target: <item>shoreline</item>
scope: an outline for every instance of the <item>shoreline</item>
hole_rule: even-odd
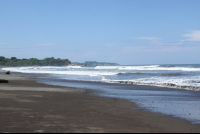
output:
[[[8,79],[10,83],[0,83],[0,117],[1,121],[0,126],[0,132],[144,132],[148,133],[157,132],[200,132],[200,124],[192,124],[185,120],[167,115],[165,115],[148,111],[142,110],[135,104],[121,99],[101,97],[93,95],[89,90],[79,88],[49,85],[43,83],[39,83],[26,77],[19,77],[10,75],[0,74],[0,78]],[[47,91],[42,90],[38,91],[32,91],[37,88],[49,90]],[[67,90],[64,92],[57,91],[55,89]],[[27,91],[17,90],[12,90],[18,88],[26,90]],[[68,90],[72,92],[65,92]]]

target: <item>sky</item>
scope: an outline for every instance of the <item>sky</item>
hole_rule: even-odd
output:
[[[107,62],[118,63],[122,65],[149,64],[200,64],[200,0],[0,0],[0,55],[7,58],[16,57],[19,59],[26,58],[34,58],[43,59],[47,57],[51,57],[64,59],[68,59],[73,62],[83,62],[88,61]]]

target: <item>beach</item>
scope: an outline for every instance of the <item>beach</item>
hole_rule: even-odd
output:
[[[0,79],[4,79],[9,80],[9,83],[0,83],[0,133],[8,132],[12,132],[16,133],[21,132],[23,133],[28,132],[30,133],[39,132],[43,133],[48,132],[57,132],[61,133],[70,132],[77,132],[81,133],[90,132],[96,132],[105,133],[109,132],[146,133],[163,133],[167,132],[184,133],[188,133],[192,132],[195,133],[200,132],[200,124],[193,124],[185,120],[168,115],[142,110],[135,104],[122,99],[101,97],[93,95],[95,91],[71,87],[48,85],[43,83],[39,83],[26,77],[1,74],[0,75]]]

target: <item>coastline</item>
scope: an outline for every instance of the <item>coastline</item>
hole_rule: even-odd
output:
[[[144,132],[148,133],[157,132],[186,132],[184,133],[193,132],[200,132],[200,124],[192,124],[187,121],[167,115],[163,115],[159,113],[155,113],[139,109],[134,103],[121,99],[101,97],[92,95],[89,91],[79,88],[49,85],[43,83],[39,83],[26,77],[7,75],[0,73],[0,79],[4,79],[9,80],[9,83],[0,83],[0,117],[1,121],[0,126],[0,132],[71,132],[135,132]],[[37,91],[33,91],[36,89],[41,89]]]

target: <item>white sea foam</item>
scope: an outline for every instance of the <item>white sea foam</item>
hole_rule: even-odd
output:
[[[120,68],[120,66],[97,66],[93,69],[115,69],[113,70]]]
[[[45,66],[39,67],[15,67],[3,68],[3,70],[8,70],[17,71],[24,70],[22,71],[29,70],[61,70],[74,69],[89,70],[93,69],[91,70],[159,70],[157,71],[163,70],[167,70],[171,71],[175,70],[184,71],[200,71],[200,68],[184,67],[161,67],[158,65],[152,65],[150,66],[103,66],[89,67],[73,66],[58,67],[54,66],[47,66],[43,67]]]
[[[32,73],[36,73],[57,74],[61,74],[63,79],[72,77],[66,75],[69,75],[80,76],[82,81],[83,80],[90,81],[91,79],[96,80],[100,78],[102,82],[117,83],[131,84],[150,85],[172,87],[191,90],[200,90],[200,68],[195,67],[179,66],[173,66],[168,67],[157,65],[151,65],[147,66],[102,66],[92,67],[70,66],[64,66],[60,67],[54,66],[21,67],[14,67],[4,68],[1,70],[10,70],[11,72]],[[85,76],[90,76],[94,78],[84,77]],[[141,75],[136,75],[136,74],[140,74]],[[64,77],[64,75],[66,76],[68,77]],[[78,77],[76,77],[77,81]],[[123,74],[121,75],[118,74]],[[113,76],[111,77],[108,76]]]
[[[104,70],[102,69],[117,70],[115,69],[122,70],[172,70],[187,71],[200,71],[200,68],[184,67],[164,67],[157,65],[152,65],[148,66],[98,66],[93,69],[100,69]]]
[[[196,68],[184,67],[175,67],[171,68],[167,67],[151,66],[129,66],[131,67],[127,66],[125,67],[120,67],[117,69],[124,70],[173,70],[188,71],[200,71],[200,68]]]
[[[184,89],[189,90],[200,91],[200,76],[194,76],[192,77],[178,78],[170,78],[156,77],[144,78],[132,80],[112,80],[104,78],[102,78],[102,81],[108,83],[113,83],[130,84],[145,85],[158,86],[174,88]]]
[[[24,67],[16,68],[18,67],[14,68],[16,67],[12,68],[4,68],[1,70],[8,70],[16,72],[27,73],[39,73],[54,74],[62,74],[77,75],[87,75],[92,76],[107,75],[117,75],[117,72],[112,72],[106,71],[108,72],[96,71],[88,71],[87,69],[85,70],[80,71],[74,70],[76,71],[72,70],[66,70],[66,68],[57,68],[57,69],[54,67]]]

